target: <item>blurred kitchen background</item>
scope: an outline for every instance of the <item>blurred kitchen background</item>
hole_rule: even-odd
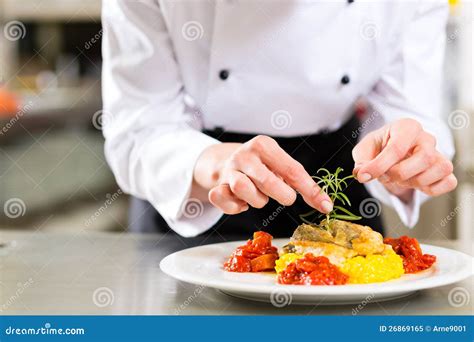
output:
[[[101,98],[100,91],[101,47],[100,0],[0,0],[0,241],[2,229],[74,232],[82,230],[113,231],[127,231],[128,197],[120,192],[104,159],[101,127]],[[404,227],[390,208],[384,208],[382,212],[390,235],[408,234],[430,240],[455,238],[470,241],[474,222],[474,172],[473,65],[472,4],[468,2],[450,1],[451,13],[447,30],[447,43],[445,71],[444,114],[455,135],[457,150],[455,169],[461,183],[456,192],[434,199],[423,206],[420,222],[413,232]]]

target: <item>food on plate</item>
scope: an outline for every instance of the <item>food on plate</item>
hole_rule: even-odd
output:
[[[250,260],[251,266],[252,273],[253,272],[257,272],[269,270],[273,270],[275,266],[275,262],[278,258],[278,254],[265,254]]]
[[[253,234],[253,239],[247,241],[245,245],[238,247],[224,264],[224,269],[231,272],[250,272],[273,271],[275,266],[275,262],[278,258],[278,251],[276,247],[272,246],[272,235],[262,231],[258,231]]]
[[[411,238],[407,236],[403,236],[399,238],[385,238],[384,243],[391,245],[393,249],[403,260],[403,266],[406,273],[414,273],[430,268],[434,264],[436,260],[436,256],[428,254],[423,254],[420,246],[418,242],[415,238]]]
[[[324,224],[316,225],[302,224],[295,231],[289,243],[282,248],[279,255],[276,247],[272,245],[272,235],[261,231],[254,233],[253,239],[248,241],[245,245],[238,247],[224,264],[224,270],[232,272],[249,272],[276,271],[278,283],[288,285],[332,285],[377,283],[399,278],[406,273],[415,273],[426,269],[432,266],[436,260],[435,256],[422,253],[419,243],[416,239],[403,236],[397,239],[391,238],[382,239],[381,234],[375,232],[369,227],[336,220],[328,226]]]
[[[272,235],[261,231],[254,233],[253,239],[248,241],[245,245],[238,247],[224,264],[224,270],[232,272],[247,272],[276,271],[278,283],[288,285],[328,285],[363,284],[383,282],[399,278],[405,273],[414,273],[427,269],[437,261],[435,256],[423,253],[417,240],[406,236],[382,239],[381,234],[375,232],[369,227],[342,221],[335,220],[328,226],[324,224],[316,225],[302,224],[295,231],[288,244],[281,249],[279,255],[276,247],[272,245]]]
[[[349,277],[348,283],[358,284],[362,284],[378,282],[382,282],[398,278],[404,274],[403,262],[401,258],[392,250],[390,246],[386,246],[388,247],[379,255],[358,256],[348,259],[341,265],[340,270]],[[275,264],[275,269],[277,273],[281,273],[290,264],[299,259],[303,258],[303,255],[294,253],[282,254]]]
[[[275,270],[279,274],[285,271],[292,264],[309,254],[326,257],[330,262],[348,277],[347,283],[361,284],[386,281],[398,278],[404,274],[403,259],[393,251],[391,245],[384,244],[382,235],[369,227],[339,220],[333,220],[328,224],[324,221],[318,225],[302,224],[295,231],[288,244],[283,247],[279,258],[276,262]]]
[[[303,257],[303,255],[302,254],[290,253],[284,253],[280,255],[280,256],[275,262],[275,270],[277,274],[281,273],[288,265],[299,259]]]
[[[291,238],[289,243],[282,250],[287,253],[294,253],[302,255],[308,253],[325,256],[333,263],[339,266],[343,264],[345,260],[359,255],[380,254],[385,250],[385,246],[383,242],[383,238],[381,234],[372,230],[370,227],[339,220],[331,220],[328,225],[324,220],[318,225],[302,224],[296,229]]]
[[[342,272],[349,276],[349,283],[358,284],[363,284],[381,282],[399,278],[404,274],[403,261],[388,245],[381,254],[373,254],[365,256],[357,256],[345,261],[341,268]]]
[[[347,283],[349,277],[343,273],[324,256],[315,256],[311,253],[307,253],[302,257],[292,262],[282,271],[278,274],[278,283],[282,284],[303,285],[342,285]]]
[[[391,238],[383,239],[382,235],[369,227],[349,222],[362,219],[345,208],[334,204],[334,209],[325,215],[318,225],[307,219],[318,212],[312,211],[299,217],[304,223],[297,227],[289,241],[278,254],[277,248],[272,245],[272,235],[261,231],[254,233],[253,240],[249,240],[246,245],[238,247],[224,264],[224,269],[233,272],[256,272],[276,270],[278,283],[292,285],[327,285],[362,284],[383,282],[399,278],[406,273],[415,273],[429,268],[436,262],[436,256],[423,254],[418,241],[414,238],[403,236],[397,239]],[[341,168],[337,168],[333,174],[326,169],[321,169],[317,172],[324,172],[323,176],[314,176],[323,191],[329,195],[333,203],[340,202],[344,205],[351,205],[349,198],[342,191],[348,187],[347,181],[354,176],[340,177]]]

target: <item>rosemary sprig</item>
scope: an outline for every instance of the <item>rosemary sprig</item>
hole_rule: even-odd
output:
[[[355,220],[360,220],[362,217],[355,215],[347,209],[339,205],[336,205],[336,202],[341,202],[342,205],[347,206],[351,206],[351,203],[347,195],[342,192],[348,187],[347,180],[355,177],[351,175],[341,178],[340,175],[343,170],[339,166],[333,174],[325,168],[320,168],[317,172],[317,174],[322,173],[322,176],[313,176],[313,178],[317,180],[317,184],[321,187],[321,191],[327,193],[333,202],[333,210],[326,214],[318,214],[319,217],[325,216],[325,225],[328,229],[331,221],[337,219],[354,221]],[[304,222],[310,224],[315,224],[307,218],[319,212],[313,210],[300,216],[300,219]]]

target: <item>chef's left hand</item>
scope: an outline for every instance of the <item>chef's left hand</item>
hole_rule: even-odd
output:
[[[406,118],[396,121],[368,134],[355,147],[352,153],[355,163],[353,173],[359,182],[364,183],[377,179],[392,193],[406,201],[410,200],[413,189],[417,189],[431,196],[441,195],[454,189],[457,185],[457,180],[453,173],[453,164],[436,149],[436,137],[424,131],[420,123],[415,120]]]

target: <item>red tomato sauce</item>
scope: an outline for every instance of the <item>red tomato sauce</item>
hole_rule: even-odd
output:
[[[312,253],[306,253],[304,257],[291,263],[279,274],[278,281],[281,284],[306,285],[342,285],[347,283],[349,277],[340,271],[337,266],[331,264],[328,258],[323,256],[319,256],[315,257]]]
[[[436,260],[436,256],[427,254],[423,254],[420,246],[418,242],[415,238],[411,238],[407,236],[403,236],[399,238],[385,238],[383,243],[391,245],[393,249],[396,253],[402,257],[405,273],[415,273],[427,269],[433,265]]]
[[[245,245],[238,247],[224,264],[224,270],[232,272],[256,272],[273,270],[275,265],[275,260],[278,259],[278,252],[276,247],[272,246],[272,236],[265,232],[259,231],[254,233],[253,239],[247,241]]]

